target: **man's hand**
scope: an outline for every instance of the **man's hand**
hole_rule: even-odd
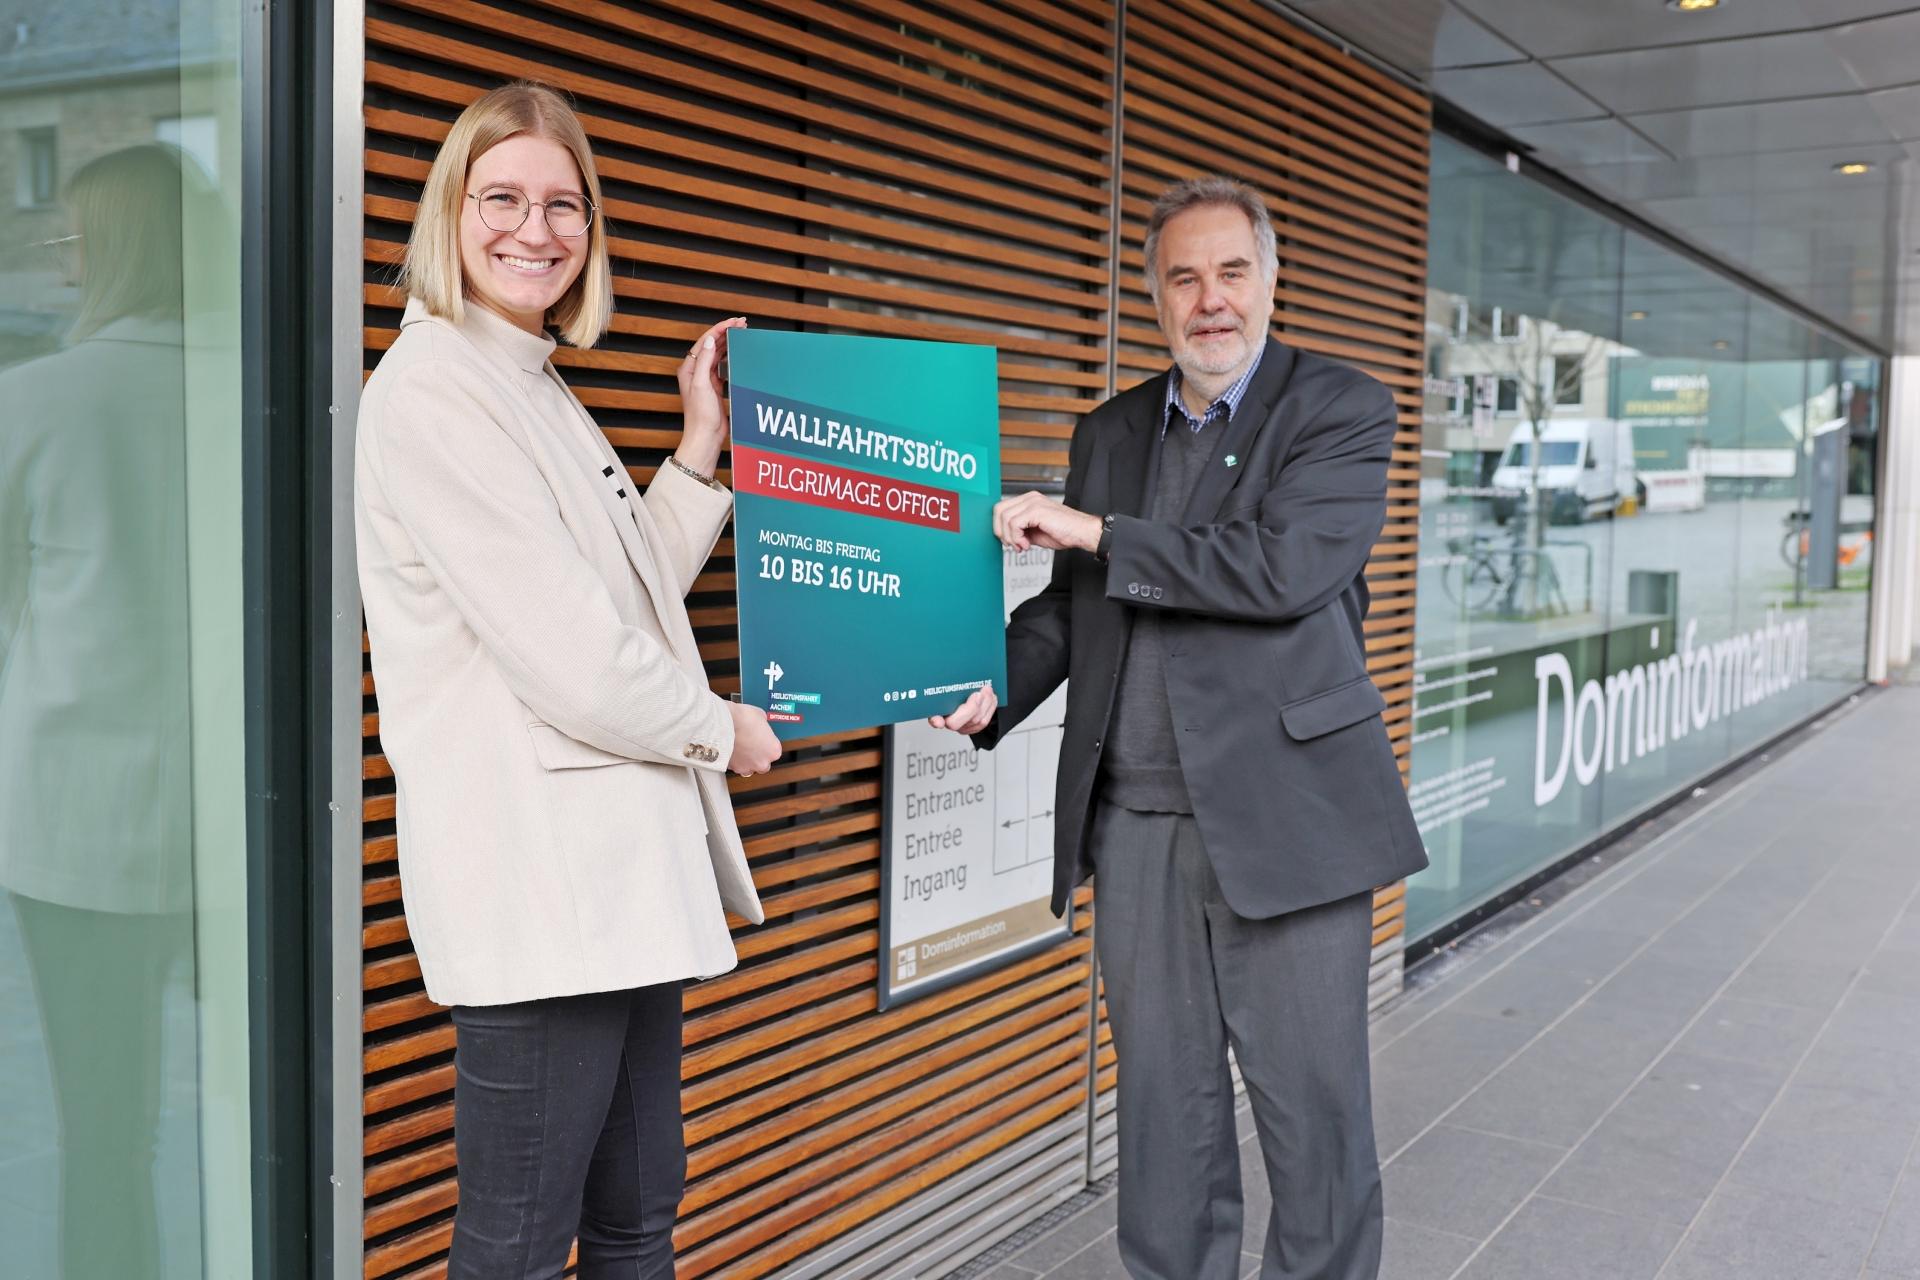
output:
[[[767,772],[782,753],[782,746],[771,728],[765,710],[748,704],[728,702],[734,729],[734,748],[727,768],[742,776],[752,776]]]
[[[978,689],[954,711],[944,716],[937,715],[929,718],[931,727],[949,729],[964,735],[970,735],[985,729],[991,722],[997,709],[997,698],[990,684]]]
[[[1037,546],[1056,551],[1075,549],[1092,552],[1097,548],[1103,524],[1099,517],[1069,508],[1040,493],[1031,491],[996,503],[994,511],[994,531],[997,538],[1018,552]]]

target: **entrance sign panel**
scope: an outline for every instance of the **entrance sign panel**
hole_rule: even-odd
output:
[[[888,732],[882,873],[884,890],[880,966],[881,1008],[940,989],[976,972],[1007,962],[1069,934],[1069,923],[1051,914],[1055,782],[1065,716],[1065,685],[990,752],[976,751],[966,739],[918,720],[901,723]],[[1005,549],[1005,612],[1043,588],[1050,577],[1052,553],[1037,547],[1024,553]]]

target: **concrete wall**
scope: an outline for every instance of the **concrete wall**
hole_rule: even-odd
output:
[[[1880,522],[1868,675],[1870,679],[1896,678],[1914,664],[1920,637],[1920,356],[1893,359],[1885,427],[1887,435],[1881,478]]]

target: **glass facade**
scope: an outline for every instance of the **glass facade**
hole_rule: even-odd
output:
[[[1416,939],[1446,925],[1840,696],[1863,681],[1882,361],[1846,347],[1722,276],[1460,143],[1437,135],[1432,150],[1431,226],[1411,794],[1433,865],[1408,884],[1408,935]]]
[[[83,1278],[251,1274],[248,951],[242,593],[240,5],[229,0],[68,0],[14,7],[0,39],[0,273],[0,898],[0,1233],[8,1275]]]

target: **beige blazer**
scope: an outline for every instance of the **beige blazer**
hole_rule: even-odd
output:
[[[736,963],[722,907],[758,923],[763,919],[724,785],[733,734],[726,703],[709,690],[683,600],[728,518],[731,497],[667,466],[641,495],[599,430],[547,361],[554,344],[471,304],[458,327],[410,303],[398,339],[366,384],[357,429],[355,502],[359,571],[380,705],[380,736],[397,781],[398,856],[409,926],[430,998],[445,1004],[483,1005],[638,986],[727,971]]]
[[[188,485],[182,323],[172,320],[125,316],[65,349],[0,372],[0,704],[0,889],[63,906],[114,913],[178,913],[192,906],[193,797],[188,589]]]

